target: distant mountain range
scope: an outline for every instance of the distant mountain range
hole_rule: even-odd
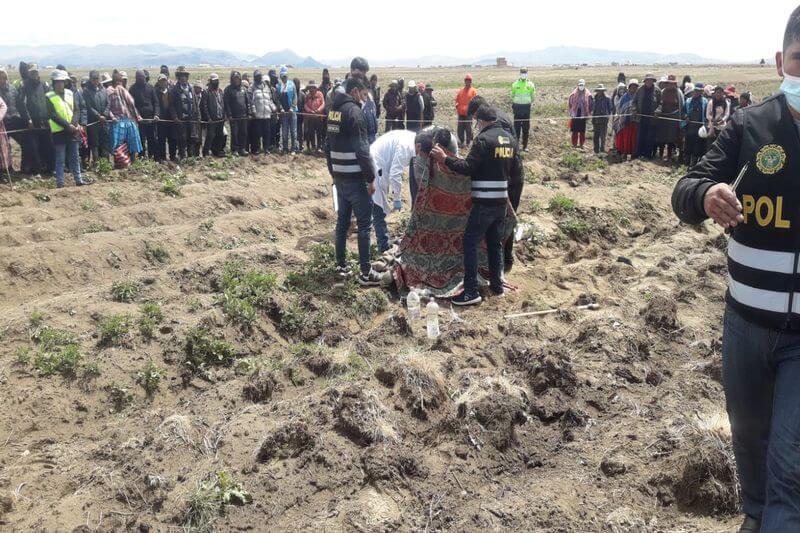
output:
[[[267,53],[262,56],[214,49],[169,46],[164,44],[153,43],[136,45],[118,45],[102,44],[94,46],[60,45],[33,46],[0,45],[0,64],[16,64],[20,61],[37,61],[41,67],[63,64],[69,67],[93,67],[133,66],[154,67],[162,64],[194,66],[268,66],[289,65],[301,68],[321,68],[327,65],[345,67],[349,65],[350,58],[333,59],[318,61],[311,56],[303,57],[288,49]],[[503,51],[472,58],[437,55],[383,60],[367,57],[374,66],[423,67],[469,65],[494,65],[497,57],[505,57],[509,64],[535,66],[553,65],[608,64],[614,63],[625,64],[717,64],[729,62],[704,57],[694,54],[662,54],[651,52],[611,50],[604,49],[559,46],[528,52]]]

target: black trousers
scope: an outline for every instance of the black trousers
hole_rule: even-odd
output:
[[[95,124],[87,127],[87,143],[90,154],[93,161],[97,161],[101,157],[108,157],[107,136],[107,132],[104,124]]]
[[[231,137],[231,150],[234,154],[239,152],[248,148],[247,119],[245,118],[237,119],[233,117],[230,121]]]
[[[8,135],[19,144],[21,151],[21,169],[24,174],[31,174],[31,152],[30,133],[23,131],[16,133],[12,133]],[[20,117],[15,117],[4,120],[6,131],[19,130],[24,130],[28,124]]]
[[[687,167],[692,167],[698,163],[705,153],[706,149],[706,139],[700,138],[696,132],[687,132],[685,139],[685,145],[683,153],[685,163]]]
[[[139,123],[139,131],[143,149],[143,156],[146,152],[146,156],[151,159],[157,159],[158,151],[156,125],[155,123]]]
[[[304,115],[297,113],[296,117],[297,121],[296,136],[299,151],[303,151],[304,131],[304,119],[305,119]]]
[[[53,172],[55,163],[55,157],[51,134],[48,123],[44,123],[40,125],[33,124],[36,129],[27,134],[29,137],[31,157],[30,160],[32,174],[49,174]]]
[[[529,138],[530,126],[531,104],[512,104],[512,108],[514,119],[514,127],[518,143],[521,143],[523,149],[527,149]]]
[[[471,120],[469,120],[467,116],[459,115],[458,116],[457,134],[459,145],[464,146],[471,143],[473,139],[472,124]]]
[[[203,156],[208,156],[209,154],[218,155],[224,155],[225,150],[226,138],[224,131],[224,122],[215,122],[207,125],[205,141],[202,150]]]
[[[606,118],[602,119],[592,119],[593,131],[593,145],[594,153],[598,154],[605,152],[605,144],[607,135],[609,119]]]
[[[511,178],[508,184],[508,189],[509,199],[514,210],[517,211],[520,203],[523,189],[524,181],[523,176],[518,179]],[[506,268],[510,268],[514,261],[513,251],[514,243],[514,235],[511,235],[504,245],[504,251],[503,255]]]
[[[273,139],[271,118],[267,119],[251,119],[250,124],[250,149],[251,153],[256,153],[260,151],[266,153],[270,151],[272,146],[272,137]]]
[[[162,161],[166,160],[168,155],[170,160],[175,160],[177,147],[172,126],[172,124],[164,122],[159,122],[157,125],[157,143],[158,147],[157,154],[157,160]]]
[[[185,159],[189,153],[189,144],[191,140],[191,135],[192,125],[189,121],[175,122],[172,129],[175,141],[177,145],[177,156],[179,160]]]

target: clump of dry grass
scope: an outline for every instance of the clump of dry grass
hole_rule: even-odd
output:
[[[362,444],[368,444],[384,442],[399,442],[400,438],[390,420],[388,411],[382,403],[375,392],[371,390],[364,390],[355,386],[349,386],[342,394],[335,409],[336,425],[346,436]]]
[[[668,488],[673,499],[682,507],[701,514],[712,515],[724,515],[736,513],[740,499],[740,487],[738,481],[731,439],[730,426],[727,416],[723,413],[699,414],[675,427],[671,433],[672,440],[677,444],[678,452],[668,462],[662,473],[651,479],[651,484]]]
[[[515,427],[525,422],[526,418],[524,413],[527,402],[527,395],[525,389],[515,384],[503,376],[490,376],[473,382],[466,390],[459,395],[455,401],[460,419],[473,419],[479,423],[482,430],[486,431],[495,447],[502,450],[509,447],[517,442]]]
[[[417,351],[411,351],[398,358],[395,364],[395,374],[399,383],[399,391],[414,415],[422,419],[427,419],[429,412],[444,405],[448,397],[446,384],[438,364],[431,358],[430,354],[421,353]]]

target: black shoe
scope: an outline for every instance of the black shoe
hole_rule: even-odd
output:
[[[759,533],[761,529],[761,521],[747,515],[746,514],[744,520],[739,530],[738,529],[739,533]]]
[[[257,149],[258,150],[251,150],[250,153],[252,155],[260,155],[261,151]]]
[[[479,304],[482,301],[482,297],[477,292],[470,294],[463,292],[463,293],[451,299],[451,304],[458,306],[467,306]]]
[[[514,262],[512,261],[510,262],[508,262],[504,263],[504,273],[510,273],[513,268]]]
[[[238,155],[244,157],[249,155],[248,151],[243,149],[238,151]]]
[[[499,288],[490,287],[490,290],[493,295],[497,297],[502,297],[505,293],[504,289],[502,286]]]
[[[379,286],[381,282],[381,278],[380,274],[371,268],[368,274],[361,273],[358,278],[358,283],[362,286],[368,287],[373,286]]]

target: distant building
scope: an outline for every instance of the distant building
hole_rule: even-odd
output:
[[[496,59],[496,67],[507,67],[508,63],[507,58],[503,57],[499,57],[497,58]]]

